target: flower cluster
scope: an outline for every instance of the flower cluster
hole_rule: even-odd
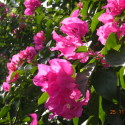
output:
[[[125,0],[107,0],[108,2],[108,4],[102,8],[105,8],[109,10],[110,10],[111,14],[111,15],[115,16],[116,15],[120,15],[125,8]]]
[[[74,117],[80,117],[82,113],[82,106],[87,104],[89,100],[89,91],[87,91],[86,96],[86,98],[79,100],[82,96],[81,92],[78,90],[78,86],[75,82],[75,80],[72,76],[74,72],[74,71],[71,64],[67,60],[61,59],[53,59],[49,61],[49,64],[51,65],[39,64],[38,65],[38,73],[33,79],[33,81],[36,86],[40,86],[42,91],[48,93],[49,97],[45,105],[45,107],[49,109],[53,113],[54,117],[55,115],[65,117],[63,118],[71,119]]]
[[[65,36],[58,35],[54,30],[53,33],[53,38],[56,42],[56,46],[50,49],[52,51],[53,51],[57,50],[61,52],[62,53],[58,56],[60,56],[64,55],[67,59],[71,59],[73,60],[80,59],[80,62],[85,63],[88,59],[89,57],[87,52],[76,53],[75,51],[78,47],[83,46],[86,44],[82,42],[82,37],[85,36],[86,33],[88,33],[88,24],[84,21],[82,21],[82,20],[78,18],[79,12],[79,10],[75,10],[71,15],[71,17],[66,18],[61,22],[62,26],[60,28],[61,31],[67,35],[67,36],[63,37]]]
[[[41,50],[43,47],[43,43],[45,40],[44,32],[42,31],[38,32],[36,35],[35,34],[33,38],[34,42],[33,42],[35,45],[35,47],[28,47],[24,50],[20,51],[19,53],[12,56],[12,58],[11,58],[9,63],[7,63],[7,67],[9,72],[9,74],[6,78],[6,82],[4,82],[2,86],[4,90],[4,91],[8,92],[10,91],[10,87],[11,87],[9,83],[11,82],[15,82],[19,77],[19,74],[17,73],[14,74],[14,76],[12,76],[13,72],[15,72],[18,68],[19,67],[26,61],[29,63],[31,63],[34,58],[34,57],[37,53],[36,52],[37,49],[38,51]]]
[[[11,58],[9,63],[7,63],[7,67],[9,71],[9,74],[6,78],[6,82],[3,83],[3,87],[4,91],[10,91],[10,87],[9,83],[11,82],[15,82],[19,77],[19,74],[18,73],[14,74],[14,75],[11,79],[11,77],[14,71],[15,72],[18,68],[18,67],[22,65],[25,60],[29,63],[31,62],[36,54],[36,51],[34,47],[27,47],[26,49],[21,51],[17,54],[13,55],[12,58]]]
[[[26,0],[24,3],[24,4],[26,8],[24,12],[25,15],[29,15],[28,16],[33,14],[35,10],[35,8],[40,6],[41,5],[41,1],[39,0]]]
[[[35,35],[34,35],[33,39],[35,41],[33,43],[35,44],[35,48],[38,52],[39,51],[43,48],[43,43],[45,40],[44,32],[42,31],[40,31],[40,32]]]
[[[106,40],[110,34],[111,33],[116,33],[118,36],[119,38],[122,34],[123,36],[125,33],[123,29],[125,29],[125,25],[123,23],[119,28],[119,24],[118,21],[116,21],[114,20],[116,15],[122,14],[121,13],[125,8],[125,0],[108,0],[108,1],[107,5],[102,8],[106,8],[106,12],[101,15],[98,19],[100,21],[104,23],[104,25],[98,28],[100,29],[97,29],[97,35],[99,36],[98,40],[104,45],[106,44]]]

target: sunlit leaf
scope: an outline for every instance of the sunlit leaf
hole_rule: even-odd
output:
[[[38,100],[38,105],[40,105],[44,103],[46,103],[44,102],[48,99],[48,95],[45,91]]]

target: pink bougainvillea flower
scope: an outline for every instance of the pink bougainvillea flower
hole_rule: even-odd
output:
[[[61,88],[66,88],[73,89],[76,85],[74,84],[74,80],[71,76],[73,75],[74,71],[72,67],[71,63],[66,60],[62,59],[53,59],[49,61],[51,69],[56,73],[56,79],[54,79],[52,80],[56,83],[53,83],[57,85],[55,86]],[[50,89],[52,88],[51,86]]]
[[[58,35],[54,30],[53,32],[53,39],[56,40],[56,46],[52,48],[49,49],[52,51],[53,51],[57,50],[61,52],[62,53],[58,56],[60,56],[64,55],[67,59],[72,60],[80,59],[82,63],[85,63],[88,59],[89,55],[88,57],[88,53],[82,52],[84,53],[76,53],[75,50],[80,46],[86,45],[85,44],[84,42],[83,44],[79,36],[78,38],[73,36],[68,36],[64,37],[60,35]]]
[[[23,60],[27,59],[27,62],[30,63],[34,58],[36,54],[36,51],[34,47],[28,47],[24,50],[20,51],[20,53],[19,53],[21,57]]]
[[[22,65],[23,61],[27,59],[27,62],[29,62],[30,63],[34,59],[34,56],[36,55],[36,51],[34,47],[27,47],[26,49],[19,52],[19,53],[12,56],[12,59],[10,59],[11,63],[8,64],[8,67],[10,67],[10,64],[12,68],[12,65],[16,64],[15,65]],[[12,64],[11,64],[12,63]]]
[[[54,71],[58,73],[60,70],[61,70],[67,74],[67,75],[72,76],[74,72],[73,68],[72,67],[71,63],[66,60],[62,59],[53,59],[49,61],[51,67]]]
[[[74,38],[70,37],[64,37],[60,35],[58,35],[54,30],[53,35],[53,39],[56,40],[56,47],[51,48],[50,50],[52,51],[59,50],[61,53],[61,55],[66,55],[64,56],[68,55],[72,55],[76,48],[76,46],[78,46],[82,45],[82,42],[79,40],[75,39],[75,36]]]
[[[32,117],[32,123],[31,121],[30,125],[38,125],[37,116],[37,114],[36,113],[33,113],[29,115]]]
[[[6,92],[10,92],[10,90],[11,86],[10,86],[9,82],[4,82],[2,85],[3,90]]]
[[[38,52],[39,51],[43,48],[43,45],[35,44],[35,48]]]
[[[113,14],[112,16],[111,13],[106,13],[108,12],[101,14],[101,16],[99,16],[98,20],[104,23],[105,24],[109,22],[113,22],[114,18]]]
[[[87,62],[89,58],[89,54],[86,52],[82,52],[80,53],[74,53],[74,55],[72,56],[67,57],[67,59],[72,59],[73,60],[80,59],[80,62],[83,63]]]
[[[82,105],[87,105],[90,99],[90,91],[88,89],[86,92],[86,97],[81,101],[82,103]]]
[[[108,2],[108,4],[102,8],[110,9],[108,10],[112,13],[111,14],[115,16],[116,15],[122,14],[121,13],[125,8],[125,3],[124,5],[125,1],[125,0],[107,0]]]
[[[33,38],[34,39],[34,43],[37,43],[38,44],[44,41],[45,41],[45,36],[43,31],[40,31],[40,32],[36,34]]]
[[[25,15],[29,16],[33,14],[34,14],[34,8],[26,8],[24,12]]]
[[[82,95],[82,94],[78,88],[77,89],[77,85],[76,88],[73,89],[70,95],[70,98],[75,100],[76,102]]]
[[[26,8],[35,7],[33,8],[38,7],[41,5],[41,1],[39,0],[25,0],[24,4]]]
[[[19,66],[21,66],[25,60],[29,63],[33,60],[35,55],[36,55],[36,51],[34,47],[27,47],[26,49],[19,52],[19,53],[12,56],[12,59],[9,60],[12,62],[8,63],[7,62],[7,67],[9,71],[9,75],[6,77],[6,81],[7,83],[12,82],[16,82],[19,77],[19,73],[17,72],[15,72]]]
[[[56,47],[51,48],[50,50],[53,51],[57,50],[61,52],[62,53],[58,56],[63,56],[63,55],[68,59],[77,60],[75,59],[80,59],[82,63],[85,63],[88,59],[88,54],[86,53],[76,53],[75,50],[80,46],[82,46],[86,43],[82,43],[81,38],[82,37],[88,32],[88,24],[84,21],[83,21],[76,17],[79,15],[79,10],[75,10],[71,15],[72,16],[65,19],[61,22],[62,26],[61,25],[60,29],[62,32],[67,34],[69,36],[64,37],[60,35],[58,35],[54,30],[53,33],[53,39],[56,40]]]
[[[50,66],[42,64],[38,64],[38,74],[34,77],[33,81],[36,86],[40,86],[42,87],[42,91],[44,91],[48,92],[49,95],[54,95],[56,90],[56,93],[59,93],[57,92],[62,90],[58,88],[61,88],[61,86],[68,88],[68,87],[70,88],[74,88],[76,85],[72,82],[74,82],[73,78],[71,76],[73,73],[73,69],[71,65],[68,61],[61,59],[53,59],[49,61],[50,65]]]
[[[35,35],[34,35],[33,39],[35,41],[33,42],[35,45],[35,49],[39,51],[40,50],[43,48],[43,43],[45,40],[46,39],[43,31],[40,31],[40,32]]]
[[[30,63],[34,58],[36,54],[36,51],[34,47],[28,47],[26,48],[27,58],[27,62],[29,62]]]
[[[10,61],[16,64],[20,64],[18,65],[22,64],[22,58],[20,54],[19,53],[14,55],[13,55],[11,60],[10,58]]]
[[[21,50],[19,53],[20,56],[22,60],[26,60],[28,56],[26,49],[25,50]]]
[[[62,26],[61,25],[60,30],[64,33],[65,33],[70,36],[74,36],[79,37],[77,36],[82,37],[87,33],[88,33],[88,23],[79,19],[80,18],[74,17],[69,17],[67,18],[66,18],[61,22]]]
[[[99,36],[98,40],[104,45],[106,44],[106,40],[110,34],[111,33],[115,33],[119,32],[119,28],[116,22],[110,22],[105,24],[102,26],[98,28],[100,29],[97,29],[97,35]]]
[[[57,97],[50,97],[47,101],[45,105],[45,107],[49,109],[52,113],[56,115],[61,116],[67,119],[71,119],[75,117],[80,117],[82,113],[82,106],[81,102],[77,102],[74,100],[65,95],[66,94],[64,93],[63,93],[64,95],[60,96],[60,95]]]
[[[48,79],[49,75],[47,74],[50,74],[51,68],[50,70],[50,66],[43,64],[38,64],[38,73],[33,79],[34,84],[37,86],[41,86],[42,88],[43,93],[45,90],[46,92],[47,87],[48,89],[48,85],[49,77]],[[53,72],[51,72],[52,77],[53,76]]]
[[[12,71],[16,71],[17,67],[16,63],[12,62],[8,63],[7,62],[7,66],[8,70],[14,72]]]
[[[35,10],[35,8],[40,6],[41,5],[41,1],[39,0],[26,0],[24,3],[24,4],[26,8],[26,10],[24,12],[25,15],[29,15],[28,16],[33,14]]]
[[[82,94],[78,88],[78,86],[79,85],[75,84],[75,80],[72,76],[74,72],[72,67],[71,63],[64,59],[53,59],[49,61],[49,64],[51,65],[39,64],[38,65],[38,74],[34,77],[33,81],[36,86],[40,86],[42,87],[42,91],[44,91],[48,93],[49,97],[45,105],[46,108],[50,110],[53,114],[53,116],[61,116],[67,119],[71,119],[75,117],[80,117],[82,113],[82,106],[87,104],[89,100],[89,95],[88,91],[87,91],[85,99],[81,100],[83,101],[78,101],[82,96]]]
[[[80,37],[68,36],[64,37],[60,35],[59,35],[54,31],[52,33],[53,35],[53,39],[57,41],[56,42],[61,44],[61,42],[63,46],[67,46],[65,45],[70,46],[76,46],[77,47],[82,46],[85,44],[83,43],[82,42],[82,41]]]
[[[60,81],[58,81],[59,78],[61,78],[60,80],[62,80],[62,78],[58,76],[60,76],[60,73],[57,74],[55,71],[51,69],[51,67],[43,64],[40,64],[38,65],[38,74],[33,79],[33,81],[35,85],[38,86],[42,87],[42,89],[41,89],[43,92],[47,92],[49,95],[53,95],[53,96],[58,93],[58,91],[60,91],[59,87],[61,86],[59,85]],[[59,77],[58,80],[57,77]],[[56,93],[55,93],[56,90]],[[42,72],[42,71],[44,71]],[[58,74],[59,74],[59,75]],[[61,75],[62,76],[62,75]]]
[[[118,37],[123,36],[125,35],[125,23],[123,23],[120,27],[120,29],[118,33]]]
[[[53,97],[57,96],[60,92],[64,92],[64,90],[68,89],[68,91],[66,92],[70,93],[73,88],[76,87],[76,83],[75,85],[74,80],[71,76],[69,76],[62,71],[61,71],[57,74],[52,72],[55,72],[53,71],[49,72],[48,71],[47,75],[43,76],[42,74],[41,76],[37,75],[34,77],[33,81],[35,85],[43,87],[42,88],[43,93],[44,91],[48,93],[50,95],[48,96],[53,96]]]
[[[74,11],[73,12],[71,15],[71,17],[78,17],[80,13],[79,9],[78,9]]]

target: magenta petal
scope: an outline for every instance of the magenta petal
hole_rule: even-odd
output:
[[[37,119],[37,114],[36,113],[33,113],[29,115],[32,117],[32,123],[31,121],[30,125],[37,125],[38,124]]]
[[[69,17],[67,18],[66,18],[61,22],[62,26],[61,25],[60,30],[64,33],[65,33],[70,36],[76,36],[76,37],[80,36],[81,37],[85,35],[88,31],[88,24],[84,21],[83,21],[76,17]]]
[[[90,91],[88,89],[86,92],[86,98],[81,101],[83,105],[87,105],[89,100],[90,100]]]
[[[25,15],[29,16],[33,14],[34,13],[34,9],[26,8],[24,12]]]
[[[11,87],[9,83],[8,82],[4,82],[2,85],[2,87],[5,92],[9,92]]]
[[[39,70],[38,75],[46,75],[50,70],[50,66],[43,64],[38,64],[38,72]]]
[[[113,14],[112,16],[111,13],[104,13],[97,19],[100,21],[104,23],[104,24],[109,22],[113,22],[114,18]]]
[[[78,17],[79,13],[80,13],[79,9],[75,10],[71,15],[71,17]]]
[[[67,75],[72,75],[74,71],[71,64],[66,60],[62,59],[53,59],[49,61],[50,64],[53,70],[59,72],[59,70],[63,70],[66,74],[67,72]]]

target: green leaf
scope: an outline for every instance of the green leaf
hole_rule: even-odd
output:
[[[81,11],[82,15],[83,15],[83,19],[85,19],[88,12],[89,5],[91,1],[86,1],[84,4],[84,6]]]
[[[7,115],[7,117],[6,117],[11,124],[12,122],[12,118],[11,120],[10,112],[8,112]]]
[[[94,58],[90,60],[88,64],[95,63],[96,59]]]
[[[117,36],[115,33],[111,33],[108,37],[107,41],[106,42],[106,46],[105,46],[107,50],[107,51],[116,46],[117,46],[117,39],[118,41]]]
[[[38,105],[40,105],[44,103],[48,98],[48,95],[45,91],[38,100]]]
[[[106,115],[102,107],[102,98],[103,97],[99,96],[99,117],[103,125],[105,121],[105,115]]]
[[[93,16],[91,26],[90,28],[92,32],[94,32],[99,22],[98,17],[105,11],[103,10],[99,12],[98,12]]]
[[[122,66],[125,62],[125,46],[121,47],[119,51],[114,50],[110,50],[106,56],[105,57],[107,63],[112,66]]]
[[[0,125],[4,125],[8,122],[8,121],[7,117],[6,119],[2,119],[1,118],[0,123],[3,123]],[[3,124],[4,122],[5,124]]]
[[[44,125],[44,123],[41,118],[38,123],[38,125]]]
[[[107,69],[102,69],[98,68],[92,75],[91,83],[92,83],[97,93],[106,99],[110,100],[114,98],[116,98],[117,81],[117,77],[115,73],[114,74],[113,70]]]
[[[76,117],[74,118],[73,119],[73,123],[74,125],[78,125],[79,119],[80,118]]]
[[[113,50],[119,51],[120,47],[121,49],[121,44],[116,45],[113,49],[115,49]]]
[[[120,82],[123,89],[125,89],[125,88],[124,75],[124,67],[122,67],[119,72],[120,78]]]
[[[15,71],[20,74],[18,75],[22,75],[26,72],[23,70],[19,70]]]
[[[30,68],[30,71],[33,75],[35,72],[38,68],[37,66],[33,66],[31,70]]]
[[[0,118],[4,117],[8,112],[10,110],[10,106],[5,106],[1,109],[0,114]]]
[[[30,122],[31,120],[31,118],[29,117],[27,117],[23,119],[23,122]]]
[[[37,24],[40,24],[43,18],[43,15],[38,15],[37,18]]]
[[[46,27],[48,28],[52,25],[53,21],[52,20],[48,20],[46,23]]]
[[[16,71],[12,73],[10,79],[11,81],[13,78],[17,73],[17,71]]]
[[[88,51],[86,46],[81,46],[77,48],[76,52],[87,52]]]
[[[118,39],[116,34],[114,33],[112,33],[108,36],[105,46],[102,51],[102,54],[105,55],[109,52],[108,51],[116,47],[117,49],[116,45],[117,47],[117,41]]]

